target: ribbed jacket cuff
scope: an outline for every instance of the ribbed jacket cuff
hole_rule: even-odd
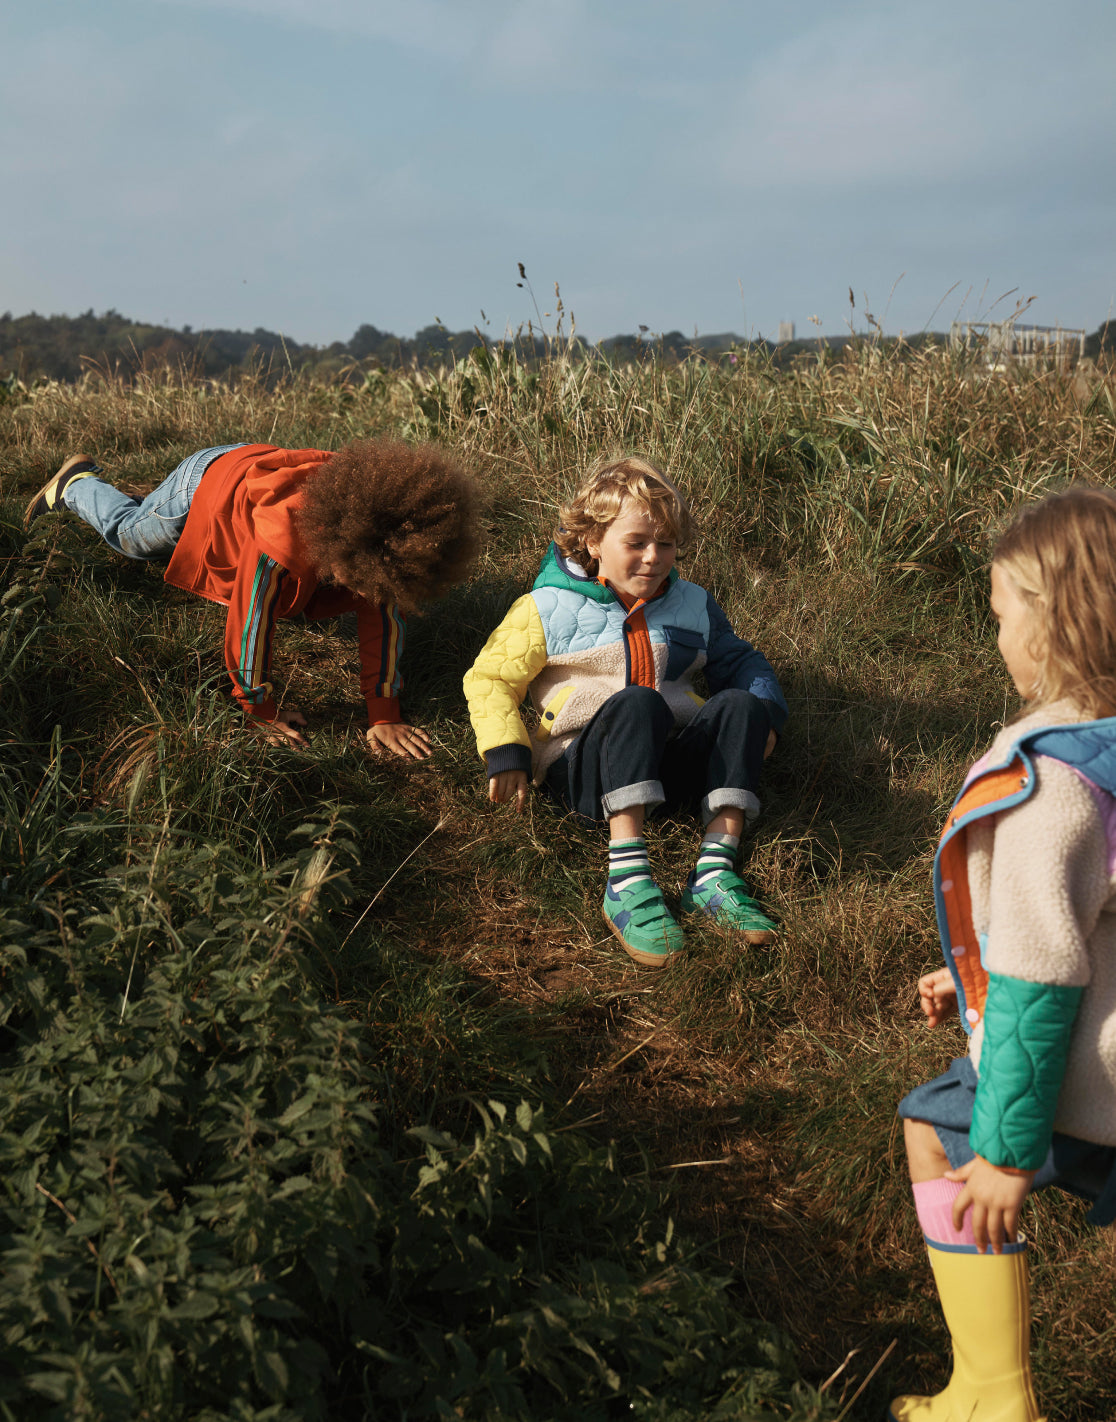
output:
[[[380,724],[396,724],[402,721],[400,701],[397,697],[386,697],[370,696],[366,698],[368,713],[369,726]]]
[[[484,751],[484,757],[488,778],[510,771],[522,771],[530,776],[532,758],[530,748],[517,743],[513,743]]]
[[[234,692],[235,697],[245,714],[252,719],[264,722],[273,722],[277,714],[277,704],[273,697],[269,697],[264,701],[257,704],[251,704]]]

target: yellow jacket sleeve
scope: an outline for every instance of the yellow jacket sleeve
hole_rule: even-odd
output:
[[[497,764],[485,753],[519,745],[530,755],[530,738],[518,711],[531,683],[547,663],[545,633],[535,600],[528,594],[518,599],[492,634],[464,679],[464,688],[479,753],[487,758],[490,774],[507,767]]]

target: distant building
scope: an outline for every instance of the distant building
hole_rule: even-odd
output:
[[[999,322],[952,322],[950,330],[950,343],[953,348],[983,349],[989,366],[992,370],[1003,370],[1013,363],[1032,363],[1039,357],[1065,362],[1084,356],[1086,333],[1083,329],[1024,325],[1017,324],[1012,318]]]
[[[780,321],[778,328],[777,344],[783,344],[795,341],[795,323],[792,321]]]

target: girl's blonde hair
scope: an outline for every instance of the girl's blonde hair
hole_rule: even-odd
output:
[[[1105,488],[1076,485],[1021,510],[994,545],[993,560],[1010,577],[1036,616],[1036,639],[1032,652],[1041,669],[1033,705],[1069,697],[1092,719],[1116,715],[1116,492]]]
[[[597,571],[597,560],[588,551],[588,542],[598,542],[607,528],[619,515],[625,500],[630,498],[646,510],[654,522],[656,536],[676,543],[680,555],[695,533],[695,522],[680,491],[656,464],[639,456],[630,455],[598,461],[570,501],[559,509],[559,527],[554,540],[561,553],[577,562],[593,577]]]

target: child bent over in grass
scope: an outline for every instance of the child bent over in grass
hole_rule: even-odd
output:
[[[368,708],[370,747],[421,760],[431,752],[428,733],[403,721],[399,701],[405,614],[463,578],[474,550],[474,488],[462,467],[436,449],[391,442],[356,442],[337,452],[282,449],[262,444],[224,445],[188,456],[146,499],[129,497],[97,477],[102,470],[84,455],[72,456],[27,506],[26,523],[54,510],[69,509],[98,531],[113,549],[135,560],[169,559],[164,581],[228,607],[224,649],[235,698],[245,713],[274,739],[305,747],[303,714],[294,708],[278,709],[269,677],[275,621],[302,614],[313,620],[356,611],[361,664],[360,683]]]
[[[991,571],[991,607],[999,623],[999,649],[1026,707],[970,770],[947,822],[933,872],[945,967],[919,980],[922,1007],[931,1028],[957,1010],[969,1038],[969,1050],[945,1074],[911,1092],[901,1104],[915,1203],[953,1345],[953,1373],[946,1390],[932,1397],[902,1396],[891,1403],[891,1422],[1036,1422],[1039,1416],[1029,1365],[1030,1310],[1024,1240],[1016,1228],[1026,1194],[1053,1183],[1094,1203],[1088,1221],[1101,1226],[1116,1218],[1116,493],[1074,487],[1024,510],[996,544]]]
[[[652,878],[643,833],[645,813],[661,804],[699,803],[706,829],[696,866],[682,894],[684,912],[703,912],[755,942],[767,942],[775,930],[733,868],[743,826],[757,815],[760,771],[788,711],[772,668],[758,651],[735,635],[721,609],[704,589],[679,578],[674,561],[694,531],[691,516],[679,491],[652,462],[631,456],[597,466],[560,515],[560,525],[531,592],[514,603],[464,679],[471,718],[489,775],[489,800],[525,806],[529,775],[563,805],[610,826],[610,864],[602,911],[609,927],[635,962],[658,967],[683,946],[682,934]],[[532,742],[517,710],[528,689],[541,717]],[[700,669],[713,694],[703,702],[692,682]]]

